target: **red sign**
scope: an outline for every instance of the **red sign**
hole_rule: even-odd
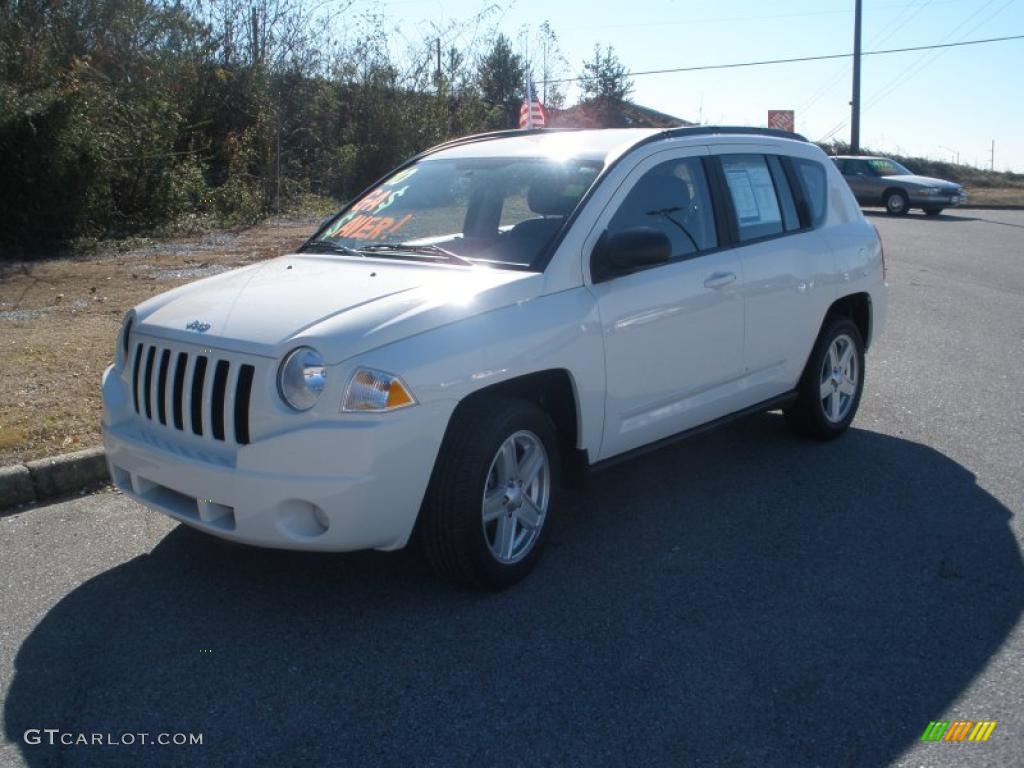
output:
[[[795,128],[794,110],[769,110],[768,115],[768,127],[789,132],[794,132]]]

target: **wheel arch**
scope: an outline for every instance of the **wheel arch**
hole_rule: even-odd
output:
[[[819,331],[819,335],[831,318],[837,316],[847,317],[852,320],[860,332],[864,343],[865,350],[869,348],[872,338],[872,306],[870,294],[866,292],[856,292],[836,299],[830,306],[825,315]]]
[[[559,438],[564,480],[571,486],[577,486],[582,480],[589,461],[588,452],[580,447],[582,417],[580,400],[574,375],[566,368],[551,368],[518,375],[475,390],[462,398],[456,406],[449,420],[445,435],[468,406],[490,397],[512,397],[529,401],[548,414],[554,424]]]

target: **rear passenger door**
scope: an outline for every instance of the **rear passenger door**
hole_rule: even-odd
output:
[[[728,190],[726,198],[733,230],[732,237],[745,279],[741,289],[745,306],[744,367],[746,406],[762,402],[795,388],[832,296],[830,278],[834,273],[834,257],[817,230],[825,214],[826,175],[821,162],[787,157],[767,151],[739,151],[733,147],[716,156],[721,172],[720,180]]]

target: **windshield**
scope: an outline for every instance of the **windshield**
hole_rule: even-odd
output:
[[[458,260],[526,269],[536,262],[600,172],[603,163],[590,159],[561,161],[548,158],[510,157],[506,158],[426,159],[397,173],[353,203],[344,213],[331,222],[305,249],[327,249],[372,256]]]
[[[872,159],[867,161],[869,165],[876,175],[884,177],[888,176],[909,175],[914,175],[911,171],[893,160],[887,159]]]

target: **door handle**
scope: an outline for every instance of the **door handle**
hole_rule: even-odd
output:
[[[736,279],[736,274],[732,272],[715,272],[704,281],[704,287],[717,290],[724,288],[733,283]]]

